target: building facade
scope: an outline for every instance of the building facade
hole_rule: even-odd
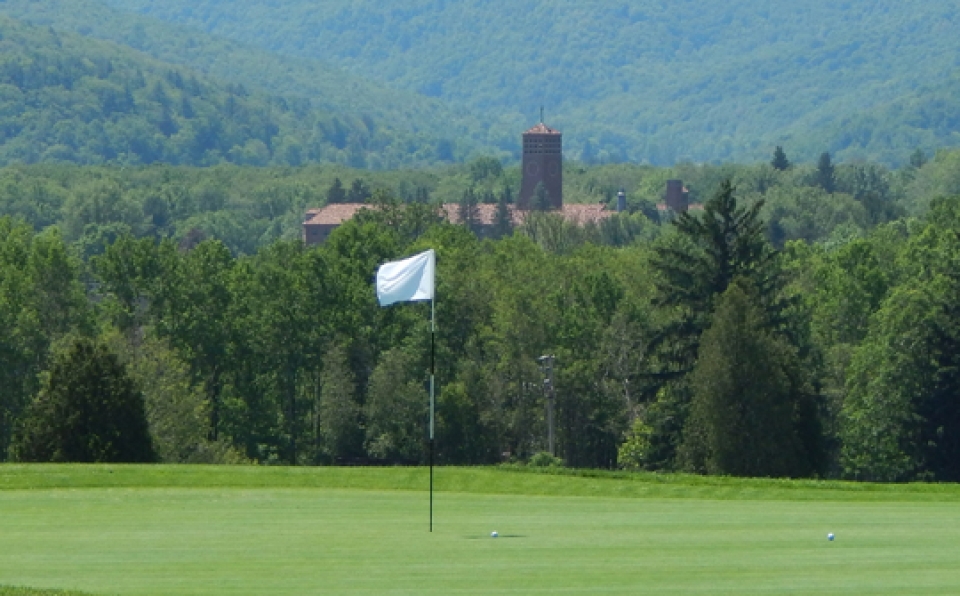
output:
[[[541,122],[522,134],[522,175],[521,188],[517,203],[520,210],[527,210],[537,207],[536,202],[537,187],[542,184],[545,191],[550,209],[559,211],[563,210],[562,143],[562,135],[560,131],[550,128]]]
[[[522,225],[531,210],[537,207],[536,195],[541,184],[546,194],[547,207],[569,222],[579,225],[598,224],[615,213],[606,209],[603,204],[581,204],[563,205],[562,150],[562,134],[557,130],[548,127],[541,122],[521,135],[523,144],[521,190],[516,205],[509,206],[511,224],[515,226]],[[358,203],[332,204],[325,207],[308,210],[303,225],[303,239],[306,245],[322,244],[333,230],[351,219],[362,209],[376,207]],[[478,204],[474,216],[475,232],[482,236],[488,235],[496,226],[496,205]],[[454,202],[438,206],[438,215],[454,224],[461,223],[459,205]],[[621,210],[626,208],[625,197],[620,197],[618,204]]]
[[[689,201],[689,192],[683,184],[682,180],[673,179],[666,182],[666,192],[664,196],[664,202],[668,208],[672,210],[676,213],[686,212],[690,206]]]

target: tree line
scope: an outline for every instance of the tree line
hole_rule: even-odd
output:
[[[439,217],[437,194],[459,190],[505,202],[511,173],[483,163],[440,174],[402,173],[368,181],[370,209],[336,230],[322,246],[306,247],[297,239],[273,238],[239,252],[215,236],[182,236],[138,210],[156,189],[176,185],[178,195],[190,206],[194,190],[220,180],[222,199],[261,209],[271,193],[243,195],[267,170],[98,169],[20,168],[4,171],[3,215],[0,225],[0,451],[14,459],[116,459],[117,430],[136,424],[95,425],[67,412],[104,412],[146,421],[125,458],[183,462],[256,462],[309,465],[357,459],[423,461],[430,342],[427,305],[378,308],[372,284],[377,265],[431,247],[438,251],[438,461],[454,465],[528,460],[546,448],[546,414],[541,355],[554,355],[558,454],[567,466],[686,471],[735,475],[840,477],[867,480],[958,479],[960,402],[956,396],[957,278],[960,199],[935,197],[952,183],[954,154],[943,153],[900,172],[848,164],[727,166],[683,169],[703,210],[654,220],[646,215],[649,187],[674,172],[652,169],[572,168],[571,193],[604,192],[621,178],[633,177],[628,211],[595,226],[576,226],[549,212],[533,213],[516,228],[482,239],[468,225],[452,225]],[[308,168],[273,189],[300,183],[319,203],[355,188],[342,169],[321,174]],[[112,213],[128,213],[126,224],[94,241],[68,219],[85,212],[110,225]],[[77,182],[113,185],[114,211],[92,191],[88,203],[74,203]],[[95,440],[64,446],[55,440],[80,428],[99,428]],[[846,203],[862,220],[816,219]],[[810,238],[794,234],[786,218],[811,217]],[[106,409],[81,407],[85,396],[115,396]],[[784,196],[801,197],[792,212],[782,208]]]
[[[69,244],[76,245],[84,261],[121,235],[172,239],[187,244],[205,238],[221,240],[234,255],[250,255],[279,239],[299,239],[305,210],[337,202],[368,202],[376,190],[387,190],[404,202],[437,203],[513,203],[520,189],[520,167],[485,156],[463,163],[422,170],[370,171],[329,164],[297,167],[244,167],[228,164],[202,168],[158,164],[137,167],[79,166],[59,164],[18,165],[0,168],[0,214],[22,219],[37,231],[56,224]],[[658,234],[666,220],[658,209],[667,179],[682,178],[694,203],[703,203],[725,179],[731,179],[745,202],[765,201],[762,213],[770,240],[779,248],[791,240],[825,243],[843,242],[862,235],[879,224],[905,216],[922,216],[933,197],[960,194],[960,152],[943,150],[933,155],[914,152],[909,165],[893,170],[877,164],[834,162],[828,153],[825,165],[788,162],[783,170],[770,163],[713,165],[682,163],[668,169],[634,164],[591,166],[572,161],[564,164],[564,203],[602,203],[615,210],[617,192],[623,187],[633,222],[647,240]],[[625,243],[633,234],[620,238]]]

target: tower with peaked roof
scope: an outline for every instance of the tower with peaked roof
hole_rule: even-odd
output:
[[[562,133],[547,126],[542,122],[523,133],[522,172],[521,188],[517,204],[519,209],[528,210],[533,208],[538,185],[542,184],[547,194],[548,201],[552,209],[563,210],[562,183]]]

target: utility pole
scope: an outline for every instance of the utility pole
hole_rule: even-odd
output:
[[[548,449],[550,454],[555,457],[555,420],[554,416],[555,408],[555,397],[554,374],[553,370],[555,357],[552,355],[542,355],[538,360],[544,377],[543,382],[547,405],[548,431]]]

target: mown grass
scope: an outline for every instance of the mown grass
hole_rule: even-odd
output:
[[[438,468],[434,533],[427,532],[427,474],[425,469],[308,469],[235,467],[6,465],[0,473],[0,583],[105,595],[374,594],[408,595],[555,594],[960,594],[960,511],[957,487],[949,485],[871,485],[499,468]],[[2,591],[0,596],[75,595],[71,592]],[[828,531],[837,534],[837,541],[826,541]]]
[[[749,479],[672,474],[637,473],[516,466],[494,467],[444,467],[436,469],[435,487],[438,492],[584,497],[792,500],[912,501],[960,501],[960,485],[919,483],[885,484],[811,480]],[[405,467],[379,468],[212,466],[127,465],[0,465],[0,491],[48,488],[149,488],[327,488],[419,491],[427,489],[427,469]]]
[[[0,596],[90,596],[83,593],[77,592],[72,592],[57,590],[41,590],[29,588],[24,588],[0,586]]]

